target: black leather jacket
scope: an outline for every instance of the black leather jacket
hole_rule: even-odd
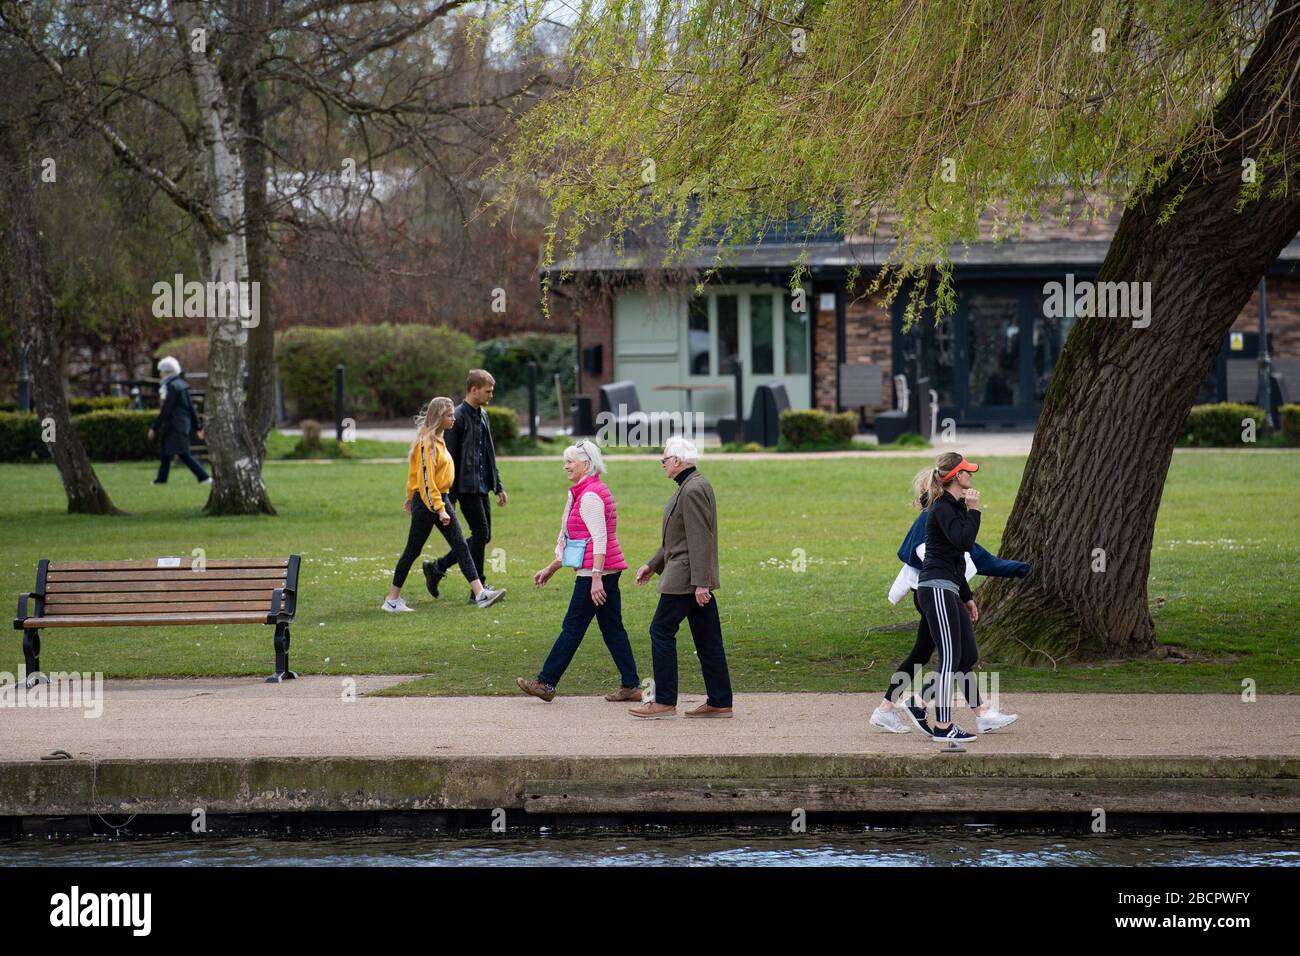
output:
[[[478,483],[480,451],[479,429],[486,430],[486,469],[488,491],[499,494],[504,490],[496,464],[494,443],[486,419],[486,413],[462,402],[454,408],[455,425],[444,434],[444,441],[455,465],[455,479],[449,496],[454,499],[458,493],[480,493]]]

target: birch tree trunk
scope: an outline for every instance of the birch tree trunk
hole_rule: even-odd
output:
[[[214,283],[238,282],[243,289],[250,280],[245,235],[244,175],[241,155],[237,100],[233,106],[216,68],[206,53],[210,25],[199,16],[196,6],[186,0],[172,2],[174,20],[198,112],[195,171],[206,183],[213,226],[195,229],[197,252],[207,280]],[[205,407],[206,436],[213,469],[213,483],[205,510],[211,515],[275,514],[261,477],[261,445],[250,429],[244,411],[249,328],[256,319],[221,314],[209,308],[207,318],[209,349],[209,376]]]

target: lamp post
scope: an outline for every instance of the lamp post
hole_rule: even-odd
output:
[[[1271,360],[1268,347],[1266,280],[1262,276],[1259,282],[1259,344],[1257,354],[1258,370],[1256,404],[1263,409],[1264,416],[1263,427],[1265,431],[1271,431],[1274,426],[1271,411]]]

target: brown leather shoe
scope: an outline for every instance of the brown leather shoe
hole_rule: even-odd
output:
[[[685,712],[685,716],[690,717],[713,718],[730,718],[734,715],[732,707],[719,708],[703,703],[697,707]]]
[[[675,705],[668,705],[652,702],[646,702],[637,707],[629,708],[628,713],[635,717],[646,719],[658,719],[676,717],[676,709]]]
[[[517,678],[516,683],[520,690],[527,694],[541,699],[544,701],[549,702],[553,700],[555,696],[555,688],[549,686],[535,679],[527,680],[523,678]]]
[[[630,701],[641,702],[643,699],[643,691],[638,687],[619,687],[619,688],[605,695],[604,699],[609,702],[619,702]]]

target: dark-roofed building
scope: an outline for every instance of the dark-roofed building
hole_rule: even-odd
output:
[[[595,245],[552,268],[556,291],[574,310],[582,358],[578,392],[594,395],[601,383],[635,381],[643,411],[686,411],[688,399],[709,425],[735,412],[734,369],[742,362],[745,410],[757,384],[784,382],[793,408],[860,411],[864,427],[897,403],[895,376],[905,376],[908,394],[916,395],[917,383],[937,394],[939,419],[951,418],[961,427],[1027,426],[1036,421],[1054,365],[1074,321],[1074,308],[1059,309],[1051,282],[1067,290],[1096,279],[1119,213],[1109,218],[1064,225],[1026,222],[1018,240],[986,240],[952,248],[957,311],[938,327],[928,318],[903,331],[904,295],[889,306],[863,292],[890,252],[889,241],[817,236],[805,244],[775,242],[734,248],[700,296],[693,294],[691,275],[714,264],[712,248],[689,257],[669,273],[655,267],[657,252],[629,245],[620,257],[608,243]],[[1285,373],[1293,401],[1300,390],[1300,242],[1293,240],[1270,269],[1265,282],[1273,369]],[[1238,318],[1200,400],[1254,400],[1259,297],[1257,292]],[[807,268],[804,302],[790,295],[792,269],[801,260]],[[688,384],[716,388],[687,394],[667,387]]]

